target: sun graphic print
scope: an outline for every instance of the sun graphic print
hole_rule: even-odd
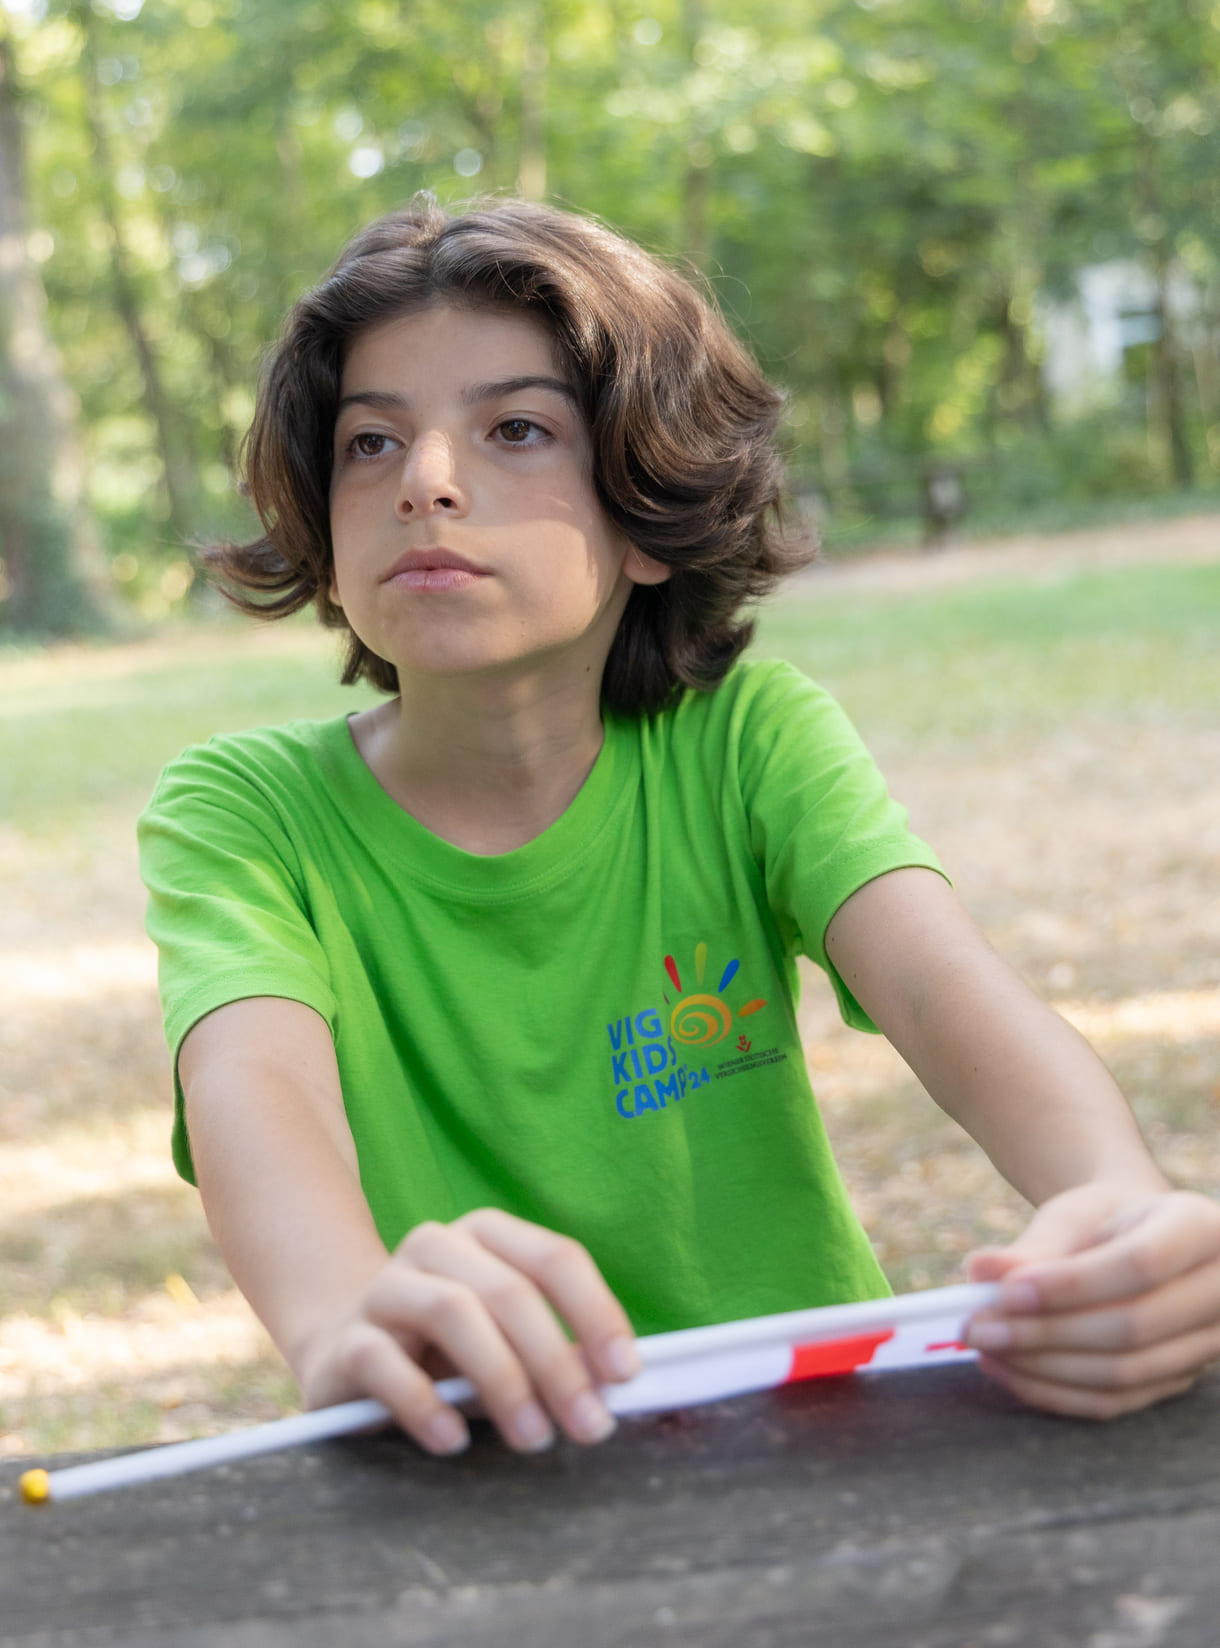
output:
[[[730,1034],[734,1021],[734,1010],[724,999],[724,992],[737,976],[741,965],[738,959],[732,959],[724,967],[714,994],[698,990],[684,996],[679,966],[671,954],[664,958],[665,971],[680,997],[670,1013],[670,1033],[674,1041],[687,1047],[707,1047],[721,1042]],[[702,940],[694,948],[694,981],[696,986],[704,985],[709,947]],[[745,1019],[767,1006],[766,1000],[754,998],[735,1011],[737,1020]],[[743,1032],[738,1044],[742,1050],[748,1050],[750,1044]]]

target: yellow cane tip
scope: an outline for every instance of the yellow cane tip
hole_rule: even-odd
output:
[[[47,1471],[43,1469],[33,1469],[23,1474],[20,1479],[20,1490],[23,1500],[29,1504],[42,1504],[50,1499],[50,1480]]]

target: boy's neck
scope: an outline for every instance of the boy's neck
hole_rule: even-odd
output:
[[[581,789],[603,745],[599,700],[557,694],[548,699],[498,693],[438,694],[417,691],[354,716],[350,724],[357,749],[380,784],[396,803],[434,834],[472,854],[493,855],[510,851],[537,837],[560,817]]]

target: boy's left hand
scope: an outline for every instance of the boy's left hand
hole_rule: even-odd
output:
[[[1007,1248],[978,1251],[966,1263],[971,1282],[1001,1281],[998,1304],[977,1314],[967,1326],[966,1342],[981,1352],[980,1366],[1027,1404],[1070,1417],[1111,1418],[1188,1389],[1206,1365],[1220,1357],[1220,1204],[1202,1195],[1183,1191],[1147,1191],[1094,1183],[1060,1193],[1044,1203],[1020,1238]]]

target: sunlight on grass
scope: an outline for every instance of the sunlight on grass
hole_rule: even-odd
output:
[[[1211,1036],[1220,1037],[1220,990],[1205,991],[1159,991],[1110,1002],[1069,1002],[1059,1004],[1059,1010],[1089,1039],[1099,1042],[1139,1036],[1152,1036],[1178,1042]]]
[[[1035,739],[1070,715],[1132,718],[1146,723],[1168,715],[1215,721],[1220,698],[1220,564],[1091,571],[1054,585],[987,584],[982,587],[861,595],[813,575],[761,616],[756,651],[788,658],[839,696],[860,724],[886,737]]]
[[[253,1423],[299,1408],[294,1385],[269,1340],[235,1289],[191,1312],[164,1293],[149,1295],[121,1319],[79,1313],[62,1305],[47,1318],[13,1314],[0,1323],[0,1456],[167,1442],[231,1428],[236,1411]]]
[[[120,941],[49,948],[27,947],[0,951],[0,995],[13,1008],[35,1001],[91,1000],[156,989],[156,951],[149,941]]]
[[[99,1122],[84,1114],[61,1126],[39,1130],[38,1137],[22,1141],[5,1140],[0,1148],[0,1231],[12,1225],[17,1219],[67,1205],[83,1197],[125,1195],[152,1188],[180,1185],[167,1156],[168,1105],[141,1108],[120,1121]],[[182,1186],[183,1198],[194,1197],[188,1187]]]
[[[142,805],[164,764],[186,746],[225,731],[290,720],[320,718],[352,712],[376,700],[368,688],[341,688],[335,638],[313,626],[224,625],[184,626],[154,640],[105,652],[94,648],[56,647],[44,655],[0,661],[5,690],[0,703],[0,817],[29,829],[50,817],[73,826],[87,809],[113,801]]]

